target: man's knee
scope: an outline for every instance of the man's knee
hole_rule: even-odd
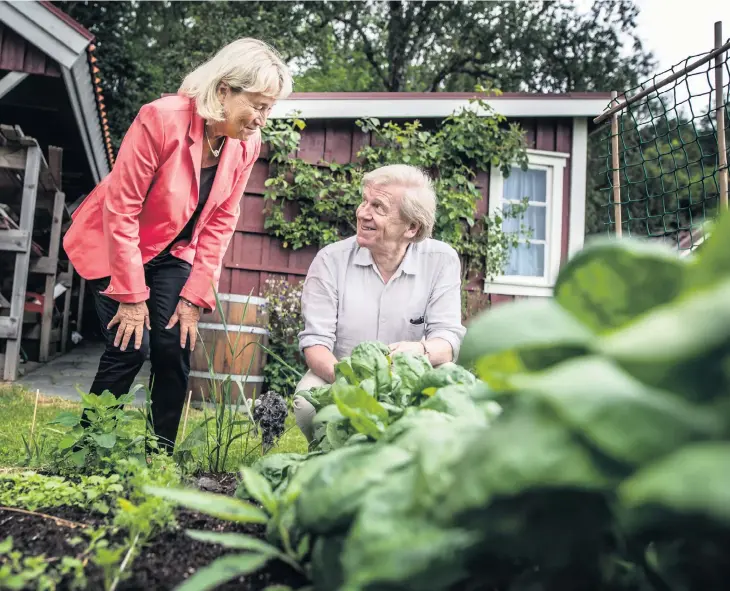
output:
[[[299,382],[295,388],[295,392],[303,391],[328,385],[326,381],[315,374],[310,370],[308,370]]]
[[[309,443],[313,438],[313,421],[316,411],[313,405],[301,396],[295,395],[292,402],[293,413],[298,427],[304,435]]]

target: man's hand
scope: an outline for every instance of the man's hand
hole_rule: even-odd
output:
[[[197,333],[197,326],[200,316],[200,308],[197,306],[181,298],[166,328],[169,329],[173,327],[179,322],[180,324],[180,346],[184,349],[189,337],[190,346],[190,350],[193,351],[196,343]]]
[[[422,340],[413,342],[409,341],[402,341],[388,345],[392,355],[399,353],[408,353],[416,355],[425,355],[426,353]]]
[[[133,333],[135,335],[134,348],[138,350],[141,346],[145,327],[150,331],[150,320],[148,308],[145,302],[141,302],[133,304],[120,303],[117,312],[108,325],[106,329],[111,329],[114,325],[119,324],[114,342],[114,347],[119,347],[121,342],[121,351],[125,351]]]

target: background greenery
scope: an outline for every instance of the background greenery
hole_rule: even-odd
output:
[[[175,92],[186,72],[203,61],[223,45],[243,35],[263,38],[279,50],[295,72],[295,91],[471,91],[481,79],[504,91],[554,92],[603,91],[628,88],[653,71],[654,61],[637,34],[637,8],[631,0],[597,0],[585,14],[568,0],[525,2],[321,2],[145,2],[53,1],[96,35],[97,53],[113,143],[116,148],[141,105],[167,92]],[[592,190],[587,211],[588,231],[603,231],[605,194]],[[600,177],[602,161],[593,158],[589,177]]]

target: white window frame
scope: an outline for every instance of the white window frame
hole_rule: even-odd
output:
[[[567,153],[528,149],[528,168],[547,171],[546,202],[546,224],[545,249],[546,253],[545,272],[544,277],[531,277],[508,275],[500,275],[485,283],[485,292],[503,295],[551,296],[561,263],[561,247],[564,228],[562,219],[563,209],[564,170],[570,157]],[[504,178],[498,167],[492,167],[490,175],[489,194],[489,216],[493,215],[504,209],[503,191],[504,185]]]

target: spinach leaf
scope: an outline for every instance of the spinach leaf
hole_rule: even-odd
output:
[[[653,390],[629,376],[608,360],[598,357],[588,357],[566,362],[544,372],[515,378],[515,385],[525,392],[541,396],[567,424],[578,430],[602,452],[618,461],[638,466],[653,460],[671,451],[677,446],[701,439],[714,438],[720,434],[723,425],[714,414],[696,407],[670,393]]]
[[[350,357],[350,363],[355,374],[360,381],[369,378],[375,378],[376,374],[381,373],[389,366],[389,358],[390,352],[388,347],[379,342],[364,342],[356,346],[353,350]]]
[[[639,471],[629,479],[622,483],[618,491],[620,502],[629,511],[626,520],[630,527],[641,529],[660,526],[668,520],[680,517],[685,527],[688,519],[703,518],[730,528],[730,441],[697,443],[686,446]]]
[[[578,319],[582,324],[598,333],[605,332],[624,326],[636,318],[659,306],[672,302],[680,295],[686,286],[689,265],[673,251],[640,241],[619,242],[602,238],[578,253],[562,268],[554,289],[555,300]]]
[[[337,383],[332,386],[332,394],[338,409],[343,416],[348,418],[355,430],[374,439],[378,439],[384,430],[388,417],[388,412],[375,398],[359,387]]]

